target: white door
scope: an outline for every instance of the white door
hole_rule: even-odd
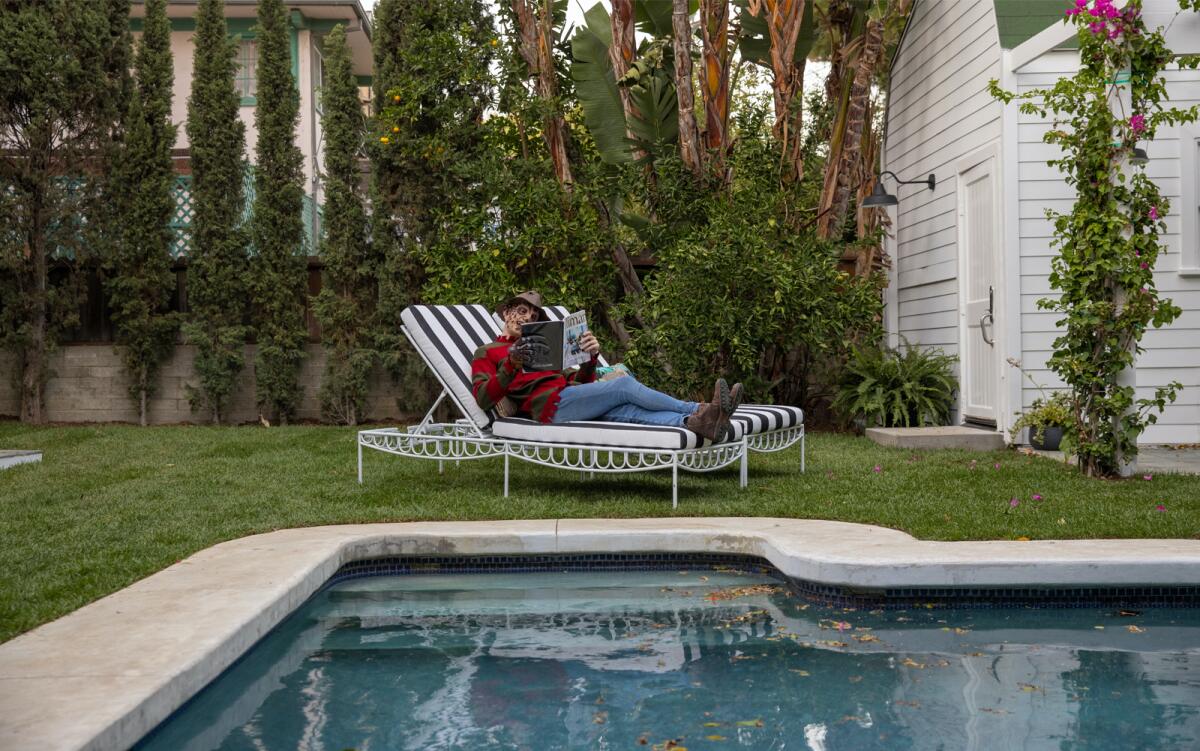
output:
[[[1000,361],[996,339],[999,323],[996,317],[996,303],[999,298],[997,260],[1000,249],[996,187],[995,160],[988,159],[959,174],[959,211],[962,277],[960,281],[962,326],[961,393],[963,419],[995,424],[998,416]]]

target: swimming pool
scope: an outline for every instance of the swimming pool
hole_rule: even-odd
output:
[[[905,749],[1014,748],[1025,749],[1194,748],[1200,746],[1200,612],[1195,609],[955,609],[916,607],[882,610],[833,608],[807,601],[769,573],[723,566],[671,570],[378,576],[346,580],[326,587],[140,744],[140,749],[391,749],[718,748]]]

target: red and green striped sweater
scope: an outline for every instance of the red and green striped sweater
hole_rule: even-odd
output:
[[[569,385],[588,383],[595,379],[596,358],[577,369],[562,371],[525,371],[514,366],[508,358],[509,347],[515,340],[501,335],[497,341],[479,347],[474,354],[472,364],[472,391],[476,401],[483,410],[491,410],[505,395],[514,400],[522,411],[541,423],[550,423],[557,408],[560,392]]]

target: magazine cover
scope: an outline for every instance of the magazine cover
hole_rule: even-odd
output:
[[[575,367],[591,361],[591,356],[581,348],[580,341],[588,329],[585,312],[580,311],[569,315],[563,320],[564,332],[563,369]]]

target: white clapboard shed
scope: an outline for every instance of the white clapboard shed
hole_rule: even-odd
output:
[[[903,336],[912,343],[939,348],[958,357],[960,391],[953,419],[1004,432],[1040,392],[1008,360],[1019,360],[1038,383],[1049,388],[1062,385],[1045,366],[1056,334],[1056,314],[1037,310],[1036,300],[1049,294],[1052,226],[1043,213],[1046,208],[1069,211],[1074,197],[1058,171],[1045,163],[1058,152],[1041,139],[1050,123],[993,100],[986,88],[991,78],[1013,92],[1045,87],[1078,69],[1074,26],[1062,23],[1065,0],[918,0],[892,62],[882,167],[909,181],[936,175],[936,185],[897,185],[886,177],[885,187],[900,200],[890,211],[894,234],[885,241],[892,260],[885,322],[893,345]],[[1143,143],[1151,159],[1145,168],[1171,203],[1164,240],[1169,251],[1158,259],[1155,285],[1185,311],[1171,326],[1147,332],[1135,367],[1139,397],[1174,379],[1185,385],[1178,398],[1141,437],[1140,444],[1200,443],[1200,125],[1160,129],[1154,141]],[[1149,27],[1167,27],[1167,44],[1176,54],[1200,53],[1200,14],[1179,11],[1177,0],[1146,0],[1143,13]],[[1171,68],[1167,72],[1169,98],[1179,107],[1200,103],[1200,72]]]

